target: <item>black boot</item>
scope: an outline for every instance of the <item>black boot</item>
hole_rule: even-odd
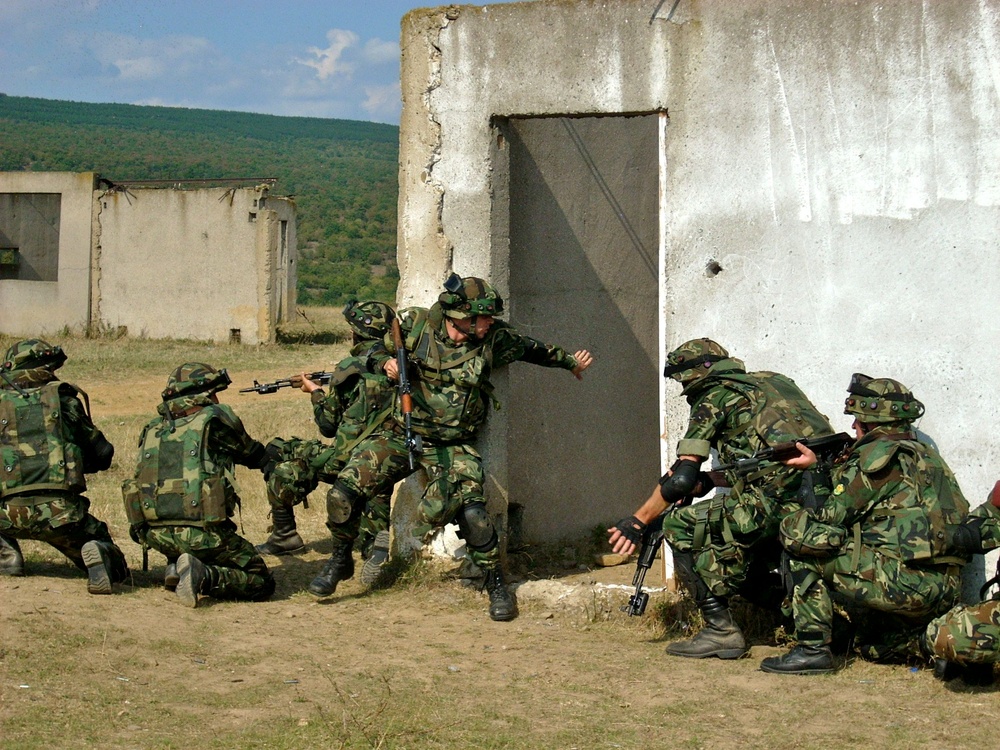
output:
[[[336,544],[330,558],[319,573],[308,586],[308,592],[318,597],[327,597],[334,593],[339,582],[354,577],[354,561],[351,546],[343,544]]]
[[[490,602],[489,613],[492,620],[497,621],[510,621],[518,615],[516,602],[512,594],[507,590],[502,570],[497,567],[485,570],[484,587],[488,594]]]
[[[760,670],[769,673],[807,675],[832,673],[834,669],[832,653],[829,646],[815,646],[799,644],[785,655],[778,657],[768,657],[761,662]]]
[[[112,594],[112,583],[117,583],[125,580],[128,574],[128,570],[123,553],[111,542],[95,540],[83,544],[80,553],[88,575],[88,592],[92,594]]]
[[[672,643],[666,650],[667,654],[691,658],[717,657],[721,659],[736,659],[745,655],[748,651],[742,631],[734,622],[726,600],[712,596],[706,596],[699,604],[705,625],[696,635],[691,638]]]
[[[256,546],[257,553],[280,556],[300,551],[304,548],[304,543],[297,531],[293,507],[277,505],[272,507],[273,530],[266,541]]]
[[[24,563],[22,554],[20,548],[16,539],[0,535],[0,575],[19,576],[24,576]]]
[[[390,531],[381,529],[376,536],[370,553],[365,560],[360,575],[361,584],[372,589],[382,583],[383,570],[389,559],[390,545]]]
[[[206,565],[191,554],[186,553],[179,556],[176,565],[178,580],[176,588],[176,594],[181,603],[195,609],[198,605],[198,594],[207,592],[210,587],[210,573]]]

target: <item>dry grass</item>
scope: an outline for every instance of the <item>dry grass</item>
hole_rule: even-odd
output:
[[[0,737],[3,750],[46,748],[647,748],[973,748],[988,743],[995,730],[996,693],[936,683],[927,671],[853,663],[837,674],[815,678],[781,677],[756,671],[759,659],[780,652],[762,621],[751,658],[732,662],[675,660],[664,656],[665,622],[698,624],[687,604],[652,603],[646,618],[629,620],[612,607],[600,617],[574,615],[553,604],[523,604],[521,616],[510,624],[490,622],[484,595],[458,585],[433,564],[414,566],[390,589],[367,593],[350,580],[331,599],[318,602],[302,591],[329,552],[322,501],[297,513],[309,551],[291,558],[269,558],[279,585],[273,600],[257,604],[214,602],[190,611],[159,587],[163,561],[154,553],[150,573],[139,571],[139,548],[128,540],[118,484],[133,470],[134,446],[141,426],[152,414],[169,369],[189,359],[229,367],[235,385],[223,394],[257,438],[316,434],[306,395],[288,390],[269,396],[237,393],[237,387],[326,366],[344,354],[345,346],[216,346],[196,343],[54,337],[70,357],[60,375],[90,391],[95,419],[118,449],[113,467],[91,481],[93,512],[108,522],[134,569],[132,582],[110,597],[87,596],[83,578],[43,544],[24,544],[31,575],[21,579],[0,578]],[[266,506],[260,474],[241,471],[244,535],[257,542],[266,534]]]

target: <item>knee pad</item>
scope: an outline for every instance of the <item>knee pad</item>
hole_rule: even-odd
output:
[[[487,552],[495,548],[498,542],[496,531],[483,502],[472,502],[463,506],[456,520],[459,527],[459,534],[466,542],[467,547],[471,550],[478,552]]]
[[[327,510],[329,522],[336,524],[342,524],[348,521],[358,503],[359,498],[350,488],[338,481],[331,486],[327,493]]]

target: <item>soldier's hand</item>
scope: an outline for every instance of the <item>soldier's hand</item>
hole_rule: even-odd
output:
[[[800,455],[782,461],[783,464],[792,468],[803,470],[807,469],[814,465],[817,461],[817,457],[814,451],[801,443],[794,444],[799,451]]]
[[[293,385],[298,385],[303,392],[307,393],[311,393],[321,388],[321,386],[307,378],[305,373],[291,378]],[[300,383],[296,383],[296,381],[301,381]]]
[[[390,359],[383,365],[383,369],[387,377],[391,380],[398,380],[399,374],[398,365],[398,361],[394,359]]]
[[[593,361],[593,355],[587,350],[580,350],[574,353],[574,358],[577,362],[577,366],[572,371],[576,378],[582,380],[582,373],[592,365]]]
[[[647,525],[634,516],[630,516],[621,520],[614,526],[608,529],[609,537],[609,543],[615,553],[626,555],[632,554],[641,540]]]

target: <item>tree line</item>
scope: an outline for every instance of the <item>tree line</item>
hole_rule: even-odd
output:
[[[0,95],[0,171],[93,171],[112,181],[272,177],[278,180],[272,194],[294,196],[298,211],[298,299],[304,305],[340,305],[352,296],[393,302],[399,273],[395,262],[398,149],[399,130],[396,126],[358,121],[300,117],[284,117],[237,112],[116,104],[92,104]]]

